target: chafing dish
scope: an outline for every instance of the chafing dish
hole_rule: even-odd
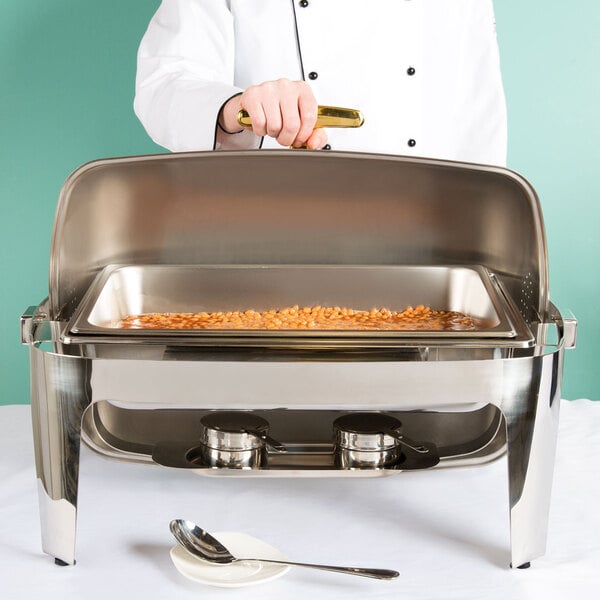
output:
[[[184,469],[204,476],[293,477],[365,477],[394,476],[411,469],[436,469],[481,464],[507,454],[510,498],[512,565],[522,566],[544,553],[556,438],[564,349],[575,345],[576,320],[564,317],[549,300],[546,245],[541,211],[534,189],[519,175],[501,168],[423,159],[349,153],[263,151],[183,154],[101,160],[82,166],[67,179],[59,198],[51,248],[49,297],[21,316],[21,337],[30,348],[32,417],[41,511],[43,549],[61,564],[74,564],[80,441],[107,457]],[[265,309],[307,303],[402,309],[406,304],[427,303],[437,310],[458,310],[474,317],[476,326],[465,331],[370,331],[326,329],[317,331],[122,329],[118,323],[125,315],[152,312]],[[226,431],[228,440],[245,443],[224,448],[210,446],[219,427],[207,437],[207,426],[222,413],[251,417],[281,445],[258,444],[265,436],[244,430]],[[401,423],[401,431],[360,426],[361,414],[367,422]],[[381,448],[364,447],[378,438]]]

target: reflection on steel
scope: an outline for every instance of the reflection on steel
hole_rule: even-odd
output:
[[[544,553],[556,441],[564,349],[575,345],[576,320],[564,318],[548,300],[546,250],[541,211],[533,189],[519,176],[503,169],[397,157],[333,153],[317,158],[312,153],[267,152],[259,153],[182,154],[100,161],[81,168],[66,183],[59,202],[52,244],[50,299],[25,312],[21,321],[22,341],[30,346],[33,427],[44,551],[66,563],[73,565],[80,438],[103,455],[124,460],[166,464],[204,475],[366,477],[398,474],[412,468],[444,468],[485,463],[507,452],[511,532],[511,563],[519,567]],[[243,345],[196,342],[194,336],[143,336],[137,339],[88,332],[80,335],[69,326],[99,272],[114,265],[210,265],[451,266],[486,269],[518,316],[529,339],[474,336],[454,342],[436,335],[370,345],[351,335],[343,345],[315,337],[311,344],[292,339],[278,345],[259,335]],[[335,460],[333,424],[338,417],[356,412],[382,412],[402,422],[402,433],[431,451],[422,454],[403,447],[406,462],[375,464],[375,468],[344,469]],[[252,468],[211,468],[188,452],[201,444],[202,418],[212,411],[247,411],[269,423],[268,433],[285,447],[286,453],[267,447]],[[225,176],[232,172],[241,173],[239,180]],[[128,302],[137,302],[130,286]]]

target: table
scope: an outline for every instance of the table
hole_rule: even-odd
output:
[[[562,401],[547,553],[527,570],[509,570],[508,494],[505,458],[481,467],[442,469],[435,472],[408,472],[385,478],[331,479],[283,479],[202,477],[188,472],[110,460],[82,449],[76,567],[58,567],[41,550],[29,406],[18,405],[0,406],[0,596],[5,599],[35,598],[54,599],[158,598],[252,600],[403,598],[410,599],[562,600],[600,598],[600,401]],[[173,541],[167,525],[174,516],[192,519],[210,531],[243,531],[275,546],[291,559],[334,564],[399,569],[401,578],[388,582],[294,568],[279,579],[256,586],[237,589],[215,588],[189,581],[175,570],[168,553]]]

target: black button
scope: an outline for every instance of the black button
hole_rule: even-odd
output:
[[[325,150],[331,150],[331,148],[330,144],[326,144],[322,149]]]
[[[308,76],[309,76],[309,79],[314,80],[316,80],[318,77],[318,73],[313,71],[314,72],[310,72]]]
[[[299,4],[301,8],[306,8],[309,4],[308,0],[300,0]]]
[[[412,138],[407,141],[409,147],[414,147],[416,145],[416,141]]]
[[[407,70],[407,74],[410,76],[414,75],[416,71],[415,70],[413,67],[409,67]]]

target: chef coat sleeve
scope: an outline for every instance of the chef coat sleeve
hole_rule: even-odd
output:
[[[217,115],[227,99],[243,91],[233,84],[235,47],[233,19],[226,0],[163,0],[151,21],[139,47],[138,55],[134,110],[150,136],[156,143],[172,151],[189,151],[219,149],[246,149],[259,147],[261,139],[248,130],[228,135],[217,127]]]

